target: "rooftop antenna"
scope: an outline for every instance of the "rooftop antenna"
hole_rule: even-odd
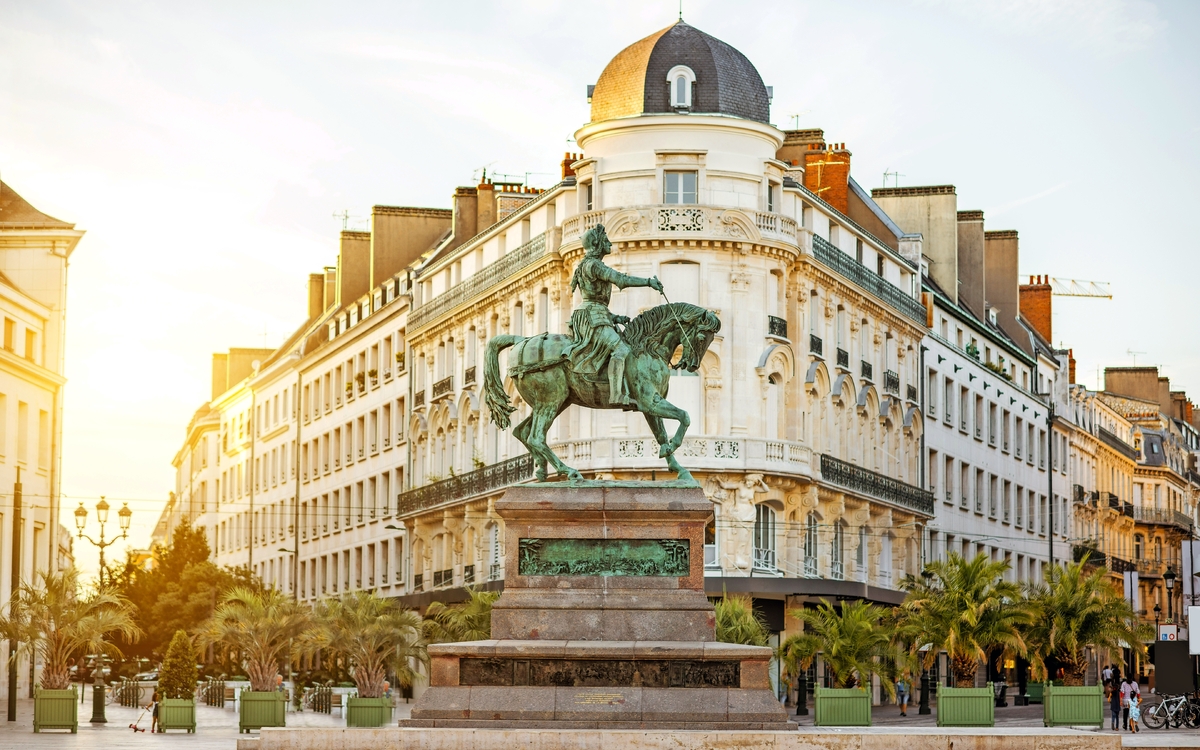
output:
[[[897,171],[888,171],[888,168],[885,168],[885,172],[883,174],[883,186],[887,187],[888,176],[893,177],[894,187],[899,187],[899,177],[907,175],[902,174]]]
[[[799,113],[795,113],[788,116],[793,120],[793,129],[798,131],[799,127],[799,121],[802,116],[811,112],[813,110],[806,110]]]
[[[1142,354],[1143,356],[1146,352],[1139,351],[1135,351],[1127,348],[1127,354],[1133,358],[1133,366],[1136,366],[1136,359],[1137,355]]]
[[[340,218],[342,221],[342,231],[346,231],[349,217],[350,217],[348,210],[344,210],[341,212],[336,212],[331,215],[335,218]]]
[[[480,167],[476,168],[472,173],[472,181],[476,181],[476,176],[482,172],[482,181],[486,183],[487,168],[495,164],[496,160]]]
[[[683,0],[679,0],[679,5],[678,20],[681,21],[683,20],[682,13],[682,6]]]

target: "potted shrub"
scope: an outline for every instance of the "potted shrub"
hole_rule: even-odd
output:
[[[194,694],[197,680],[196,658],[192,642],[185,631],[177,630],[170,643],[159,672],[158,689],[160,700],[159,709],[158,732],[170,729],[184,729],[191,733],[195,732],[196,727]]]
[[[34,733],[46,729],[68,729],[73,733],[77,732],[79,695],[70,684],[70,666],[73,660],[87,654],[108,654],[119,656],[120,652],[108,638],[120,634],[128,642],[136,641],[141,634],[133,619],[133,609],[127,600],[112,592],[102,590],[83,596],[79,590],[77,573],[73,569],[55,573],[39,573],[40,585],[22,584],[8,616],[0,618],[0,636],[19,641],[21,650],[38,658],[44,665],[34,699]]]
[[[1045,726],[1103,725],[1104,712],[1103,685],[1083,686],[1087,667],[1087,649],[1118,652],[1132,644],[1140,653],[1145,651],[1144,642],[1154,636],[1150,627],[1141,622],[1129,603],[1108,582],[1108,571],[1104,569],[1085,570],[1086,557],[1083,561],[1050,567],[1046,583],[1029,587],[1029,600],[1036,616],[1027,633],[1031,656],[1030,662],[1036,678],[1046,679],[1044,660],[1052,656],[1063,665],[1063,683],[1044,684],[1042,698]]]
[[[297,641],[310,629],[312,622],[310,611],[278,590],[270,589],[262,591],[240,586],[228,591],[210,619],[201,626],[200,641],[204,644],[219,644],[242,654],[250,687],[239,695],[239,731],[245,733],[262,727],[285,726],[286,701],[284,692],[275,689],[280,679],[279,663],[295,655]]]
[[[815,710],[814,724],[818,726],[869,726],[871,722],[871,696],[867,688],[873,675],[879,675],[885,691],[890,697],[895,695],[897,652],[885,623],[889,615],[884,608],[861,601],[847,602],[836,608],[824,599],[818,607],[791,610],[788,615],[804,623],[804,632],[787,638],[777,651],[789,674],[798,674],[808,669],[818,653],[822,654],[833,684],[831,688],[817,687],[814,694]]]
[[[389,723],[392,715],[392,698],[386,694],[386,680],[389,673],[395,675],[400,687],[411,686],[417,676],[413,663],[428,664],[422,619],[418,614],[372,592],[360,591],[323,601],[317,606],[316,617],[319,626],[306,641],[307,648],[341,656],[350,667],[357,695],[348,698],[344,710],[347,727],[379,727]]]
[[[992,561],[983,553],[969,561],[952,552],[947,560],[930,563],[919,580],[911,578],[904,583],[909,592],[901,608],[901,632],[914,657],[921,656],[925,668],[931,667],[939,652],[947,652],[955,687],[938,686],[937,726],[992,726],[994,722],[994,696],[990,689],[975,688],[975,676],[980,663],[985,662],[989,653],[997,652],[1003,657],[1024,654],[1027,650],[1022,631],[1033,619],[1017,584],[1003,580],[1008,564]]]

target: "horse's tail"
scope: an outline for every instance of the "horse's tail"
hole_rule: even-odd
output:
[[[505,334],[496,336],[490,339],[486,347],[484,377],[484,400],[490,411],[494,422],[500,429],[507,429],[510,425],[510,415],[515,410],[505,392],[499,366],[499,352],[525,339],[521,336]]]

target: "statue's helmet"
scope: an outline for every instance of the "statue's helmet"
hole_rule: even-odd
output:
[[[601,224],[597,224],[586,232],[582,239],[582,243],[585,250],[585,254],[589,256],[597,256],[601,257],[611,250],[611,244],[607,237],[605,227]]]

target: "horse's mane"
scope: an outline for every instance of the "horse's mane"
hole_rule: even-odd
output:
[[[637,354],[643,351],[651,344],[655,343],[674,326],[681,324],[686,327],[693,325],[699,316],[703,316],[705,309],[689,303],[676,302],[660,305],[645,311],[631,320],[624,330],[624,336],[632,351]]]

